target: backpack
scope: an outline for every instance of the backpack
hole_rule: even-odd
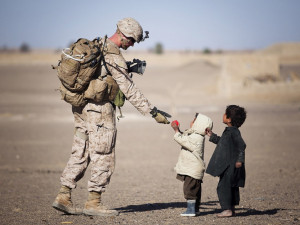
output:
[[[63,85],[69,90],[73,92],[81,92],[85,89],[92,78],[97,68],[97,66],[101,59],[101,42],[99,42],[99,38],[92,41],[84,38],[80,38],[68,48],[62,49],[61,60],[58,65],[57,69],[57,73],[60,80]]]
[[[100,66],[102,61],[105,68],[108,72],[103,54],[103,47],[107,38],[105,35],[104,43],[100,42],[100,38],[95,39],[92,41],[82,38],[79,39],[68,48],[63,49],[60,60],[57,67],[51,66],[55,69],[57,69],[57,74],[61,82],[59,90],[61,94],[61,99],[74,106],[78,107],[82,107],[87,104],[88,100],[92,100],[96,102],[100,102],[104,100],[108,100],[118,107],[122,107],[125,102],[125,96],[119,89],[117,84],[110,75],[106,77],[105,81],[101,78],[94,77],[95,73]]]
[[[80,38],[68,48],[62,49],[61,59],[59,62],[57,67],[51,66],[55,69],[57,69],[57,73],[58,77],[61,82],[60,90],[62,99],[74,106],[84,106],[88,101],[83,97],[82,93],[87,89],[88,84],[94,77],[94,75],[103,57],[102,52],[102,42],[100,42],[100,38],[97,38],[92,41],[84,38]]]

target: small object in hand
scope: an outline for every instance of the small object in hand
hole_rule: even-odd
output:
[[[179,126],[179,122],[176,120],[172,121],[178,126]]]

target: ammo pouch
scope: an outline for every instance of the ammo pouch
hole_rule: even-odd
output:
[[[64,85],[61,85],[59,91],[60,89],[61,95],[61,99],[74,106],[79,107],[84,107],[87,103],[87,101],[84,97],[82,93],[72,92],[65,88]]]
[[[119,91],[119,87],[115,80],[113,79],[111,75],[107,75],[109,76],[106,76],[105,81],[107,83],[108,87],[107,92],[107,96],[109,101],[114,102],[115,99]]]
[[[91,81],[87,89],[84,93],[84,98],[87,99],[92,100],[95,102],[99,102],[97,103],[104,101],[106,98],[107,100],[107,94],[108,84],[104,81],[99,79],[95,79]]]
[[[84,99],[92,100],[93,101],[97,103],[99,103],[105,101],[109,101],[113,103],[119,91],[119,88],[116,82],[112,77],[112,76],[109,75],[105,77],[105,80],[99,79],[95,79],[91,81],[87,89],[84,93]]]

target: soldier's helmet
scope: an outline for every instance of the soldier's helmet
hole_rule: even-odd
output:
[[[143,36],[143,30],[140,24],[135,19],[128,17],[129,18],[125,18],[119,21],[117,24],[118,29],[127,37],[131,37],[132,38],[138,43],[142,40]]]

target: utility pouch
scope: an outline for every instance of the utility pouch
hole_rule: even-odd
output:
[[[93,101],[98,103],[103,101],[107,98],[107,94],[108,84],[104,81],[99,79],[95,79],[91,81],[87,89],[84,93],[84,98],[87,99],[93,100]]]
[[[114,105],[118,107],[122,107],[124,105],[126,98],[124,94],[121,90],[119,90],[114,100]]]
[[[108,100],[112,102],[114,102],[114,100],[117,95],[119,91],[119,87],[115,80],[111,77],[113,76],[108,75],[105,80],[108,86],[107,92],[108,96]]]
[[[61,95],[61,99],[74,106],[79,107],[83,107],[87,104],[87,100],[85,98],[84,100],[84,95],[82,93],[72,92],[65,88],[64,85],[61,84],[60,89],[59,88]]]

